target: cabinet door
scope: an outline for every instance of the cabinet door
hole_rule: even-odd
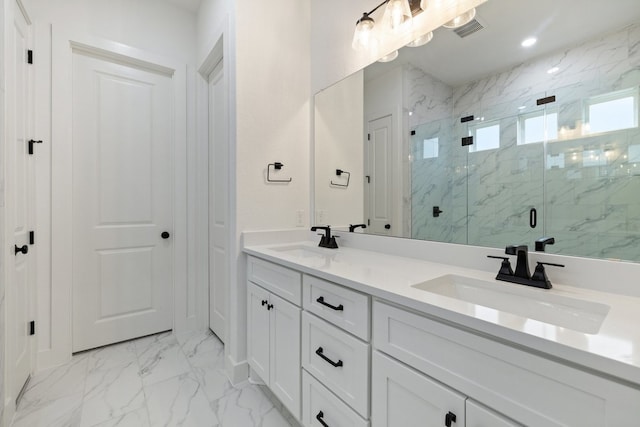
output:
[[[520,427],[521,425],[517,423],[474,401],[469,398],[466,403],[466,427]]]
[[[270,297],[268,292],[255,284],[249,282],[248,285],[248,358],[248,363],[266,384],[270,383],[269,368],[270,346],[269,338],[270,334],[269,324],[270,316],[270,312],[268,308]]]
[[[281,298],[271,294],[270,299],[272,306],[270,313],[270,333],[271,337],[270,364],[270,387],[273,392],[297,419],[300,419],[301,411],[301,358],[300,354],[301,328],[301,309]]]
[[[458,393],[404,365],[374,350],[372,369],[372,415],[371,419],[373,427],[439,427],[447,425],[445,419],[448,414],[455,415],[455,422],[451,420],[450,425],[454,427],[465,427],[465,396]]]

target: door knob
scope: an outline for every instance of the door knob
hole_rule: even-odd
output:
[[[383,227],[388,230],[389,229],[391,228],[391,225],[389,224],[387,224]]]
[[[26,245],[21,246],[23,247],[17,247],[19,246],[15,245],[15,255],[19,254],[17,253],[27,254],[28,252],[28,246]]]
[[[170,233],[166,231],[163,231],[161,234],[162,239],[168,239],[170,237]]]

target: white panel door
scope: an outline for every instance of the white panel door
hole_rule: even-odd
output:
[[[366,144],[367,174],[368,178],[367,191],[367,198],[368,202],[366,208],[369,229],[370,233],[388,235],[393,233],[392,228],[392,151],[393,147],[392,116],[387,116],[368,122],[369,129]]]
[[[173,94],[171,76],[95,55],[73,51],[73,115],[72,119],[73,171],[73,351],[79,351],[170,329],[173,323],[172,294],[173,290],[172,237],[173,214],[172,210]]]
[[[29,245],[29,232],[34,219],[34,178],[33,157],[28,154],[30,118],[28,101],[30,94],[30,72],[27,62],[27,53],[30,28],[16,4],[7,9],[14,12],[8,29],[7,76],[7,112],[6,130],[7,138],[6,150],[7,230],[7,312],[8,352],[7,371],[10,384],[9,392],[13,398],[17,398],[31,371],[32,341],[29,331],[29,323],[32,319],[32,287],[34,279],[34,268],[33,247]]]
[[[210,75],[209,86],[209,294],[210,298],[209,311],[210,328],[224,343],[225,339],[225,323],[227,308],[227,295],[229,275],[229,261],[228,257],[229,237],[228,215],[229,195],[228,181],[229,163],[228,154],[226,101],[222,60]]]

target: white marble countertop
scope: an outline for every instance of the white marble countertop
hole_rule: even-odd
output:
[[[338,250],[318,248],[315,242],[301,241],[294,244],[321,253],[316,257],[304,257],[277,248],[291,247],[293,243],[281,244],[244,246],[244,251],[251,255],[334,282],[388,301],[405,306],[423,313],[490,336],[497,340],[506,341],[513,345],[526,347],[528,351],[539,353],[597,372],[640,387],[640,298],[602,292],[554,283],[551,290],[539,289],[495,280],[493,273],[341,246]],[[487,281],[505,287],[506,292],[518,285],[518,292],[534,299],[538,295],[546,293],[607,305],[610,309],[597,333],[585,333],[528,318],[418,289],[411,286],[448,274],[452,274]]]

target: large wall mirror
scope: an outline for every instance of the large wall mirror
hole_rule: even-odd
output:
[[[489,0],[477,9],[476,19],[462,31],[438,28],[432,41],[419,48],[403,47],[394,61],[373,64],[315,95],[315,222],[337,226],[366,223],[365,233],[493,247],[516,243],[530,245],[541,237],[555,237],[556,244],[547,247],[548,252],[577,256],[640,261],[640,6],[637,0],[596,1],[592,0]],[[538,40],[528,47],[521,44],[531,36]]]

